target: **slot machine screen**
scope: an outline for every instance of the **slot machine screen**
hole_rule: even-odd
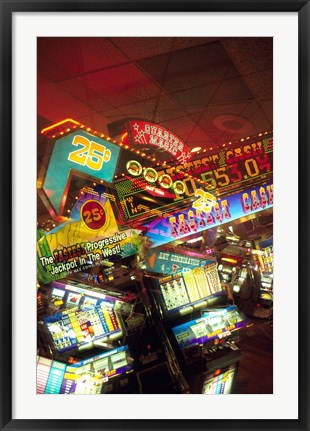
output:
[[[53,361],[52,364],[48,378],[47,383],[45,390],[45,394],[59,394],[64,376],[66,368],[66,364],[57,361]]]
[[[69,293],[68,296],[66,303],[66,305],[70,307],[77,306],[78,306],[81,299],[81,294],[79,294]]]
[[[133,368],[133,360],[130,355],[127,344],[116,349],[98,355],[77,363],[67,365],[61,362],[39,356],[37,358],[37,394],[100,394],[103,383],[107,382],[109,378],[131,371]]]
[[[210,373],[206,375],[203,384],[202,393],[208,395],[231,394],[233,384],[236,372],[236,365],[232,365],[224,369],[223,369],[218,373],[219,369],[216,372]]]
[[[81,304],[81,308],[84,309],[91,309],[95,307],[97,303],[97,299],[93,298],[92,298],[85,296],[84,299],[83,303]]]
[[[177,308],[183,305],[189,304],[189,300],[188,296],[183,279],[181,274],[177,274],[179,275],[165,277],[165,278],[160,280],[160,286],[166,308],[169,311],[173,309]]]
[[[76,384],[75,394],[94,394],[101,393],[102,385],[109,380],[108,379],[127,372],[131,371],[133,366],[133,361],[130,356],[128,348],[128,344],[113,350],[88,359],[75,364],[70,368],[75,368]]]
[[[273,297],[270,293],[266,292],[261,292],[260,294],[260,298],[264,300],[271,301],[273,301]]]
[[[46,358],[39,356],[37,362],[37,394],[59,394],[61,389],[62,384],[66,369],[66,364]]]
[[[209,311],[204,313],[201,318],[190,321],[172,328],[173,333],[181,349],[185,349],[194,345],[201,344],[216,338],[221,338],[222,334],[228,332],[228,336],[232,330],[233,331],[245,326],[247,322],[246,318],[240,310],[234,305],[233,305],[223,309],[216,309],[213,311]]]
[[[127,361],[126,352],[121,352],[111,356],[111,358],[113,369],[118,369],[127,365]]]
[[[159,280],[160,289],[165,307],[168,312],[185,307],[191,304],[201,302],[207,298],[212,296],[218,295],[223,292],[223,291],[218,274],[216,264],[212,263],[203,267],[194,268],[193,270],[182,273],[165,277]]]
[[[101,375],[98,375],[92,371],[90,365],[87,365],[76,371],[76,383],[75,394],[82,395],[91,395],[100,394],[102,387],[103,383],[103,379]]]
[[[37,359],[37,394],[44,394],[52,364],[52,360],[50,359],[39,356]]]
[[[51,316],[46,317],[44,320],[48,330],[52,338],[53,343],[57,351],[62,352],[79,346],[88,344],[98,339],[104,338],[112,334],[116,334],[118,339],[122,334],[122,329],[113,308],[114,304],[103,301],[99,301],[98,305],[91,308],[83,309],[69,309]]]
[[[64,303],[64,301],[65,291],[60,289],[55,288],[52,290],[51,297],[48,308],[50,312],[55,312],[59,310],[60,308]]]

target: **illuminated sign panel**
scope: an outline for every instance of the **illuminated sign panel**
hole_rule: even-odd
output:
[[[66,364],[57,361],[53,361],[52,363],[52,367],[51,367],[45,391],[46,394],[58,394],[60,391],[62,383],[66,368]]]
[[[39,356],[37,359],[37,386],[36,391],[37,389],[37,394],[44,394],[45,392],[46,387],[50,371],[52,364],[52,360],[50,359]]]
[[[175,191],[171,189],[167,190],[150,185],[142,176],[135,179],[127,178],[119,182],[115,183],[115,188],[120,204],[120,212],[118,221],[122,224],[127,224],[131,222],[151,217],[153,216],[169,210],[179,202],[179,198]],[[191,200],[187,197],[187,201]]]
[[[273,171],[273,139],[272,135],[265,135],[251,141],[239,142],[239,145],[227,146],[219,151],[197,156],[193,159],[184,163],[165,168],[158,172],[158,175],[167,174],[173,174],[176,179],[184,178],[184,174],[188,174],[205,182],[207,190],[217,190],[222,192],[234,189],[239,185],[244,184],[251,180],[255,181],[271,175]]]
[[[154,220],[144,225],[147,230],[147,236],[152,243],[151,247],[156,247],[170,242],[176,239],[180,239],[197,232],[200,232],[205,230],[237,219],[263,210],[273,206],[273,184],[267,184],[267,185],[255,187],[244,192],[237,193],[223,198],[219,198],[212,206],[210,211],[210,203],[208,203],[208,212],[204,211],[204,207],[205,203],[200,195],[191,208],[181,211],[165,217],[159,217]]]
[[[188,255],[173,253],[163,250],[153,251],[155,250],[150,250],[148,253],[145,261],[146,269],[155,273],[172,274],[181,272],[185,272],[197,267],[206,265],[209,261]]]
[[[171,131],[157,124],[144,121],[134,120],[128,122],[128,127],[130,134],[132,144],[138,144],[145,147],[152,146],[162,149],[172,155],[174,159],[178,160],[180,163],[184,163],[190,159],[192,155],[189,147]]]
[[[70,173],[73,170],[78,173],[89,175],[98,179],[112,182],[120,149],[115,145],[110,142],[96,136],[90,134],[83,130],[78,130],[56,141],[52,152],[45,178],[43,184],[43,189],[46,195],[57,214],[61,214],[65,205],[66,195],[66,191],[69,186]]]
[[[37,245],[37,259],[38,279],[43,282],[60,279],[71,273],[86,270],[93,266],[99,266],[104,259],[111,260],[132,255],[137,253],[142,240],[139,236],[140,231],[131,229],[120,231],[117,225],[107,189],[102,184],[83,193],[72,210],[70,219],[66,222],[61,224],[48,233],[40,230]]]
[[[253,142],[240,142],[238,146],[223,148],[219,151],[188,161],[179,165],[175,164],[168,167],[156,167],[157,179],[168,174],[172,179],[174,185],[182,181],[182,191],[180,192],[178,187],[173,187],[167,190],[153,186],[146,181],[142,174],[133,178],[127,177],[114,183],[121,208],[119,222],[123,224],[152,217],[172,210],[176,206],[186,206],[195,196],[197,189],[201,188],[201,181],[205,191],[214,192],[215,190],[222,195],[231,194],[234,190],[246,187],[247,182],[255,184],[265,179],[271,178],[273,170],[273,136],[267,135],[262,138]],[[153,195],[157,199],[152,202],[147,200],[148,195]]]

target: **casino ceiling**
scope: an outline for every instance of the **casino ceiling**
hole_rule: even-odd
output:
[[[38,168],[44,167],[46,153],[50,151],[40,137],[39,130],[69,117],[89,127],[105,134],[109,134],[109,124],[127,118],[144,119],[162,125],[177,135],[192,149],[198,146],[207,151],[215,150],[228,142],[273,130],[273,38],[252,37],[246,38],[156,38],[152,37],[140,38],[113,37],[109,38],[37,38],[37,60]],[[38,202],[39,217],[47,215],[42,203]]]
[[[273,38],[152,38],[57,38],[48,38],[38,38],[37,62],[38,68],[38,129],[69,117],[103,133],[108,134],[108,124],[126,118],[142,118],[162,125],[176,134],[191,148],[199,146],[205,149],[215,148],[228,141],[235,140],[272,129],[273,93]]]

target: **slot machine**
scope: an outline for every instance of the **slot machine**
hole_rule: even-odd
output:
[[[131,281],[132,289],[106,290],[110,287],[105,283],[106,288],[89,286],[71,278],[66,280],[54,281],[48,286],[41,287],[40,294],[47,305],[44,314],[39,322],[39,347],[40,357],[51,354],[53,359],[67,364],[66,377],[70,371],[76,377],[66,380],[66,393],[75,390],[79,393],[86,393],[86,387],[92,387],[91,393],[137,393],[148,390],[148,379],[155,373],[151,370],[156,369],[156,381],[165,380],[167,376],[166,365],[168,360],[165,341],[160,338],[154,328],[154,324],[145,295],[139,291],[143,288],[139,280]],[[118,351],[118,356],[112,356],[107,373],[101,382],[96,373],[92,374],[89,370],[91,358],[99,356],[106,362],[106,357],[113,351]],[[119,377],[119,373],[112,370],[120,368],[110,364],[121,358],[126,349],[126,358],[130,356],[131,369],[126,371],[126,376]],[[176,377],[170,373],[170,384],[173,389],[174,393],[178,393]],[[79,364],[83,363],[83,368],[77,370],[76,364],[69,364],[72,358]],[[76,379],[80,374],[83,370],[82,377],[76,390]],[[138,386],[138,375],[142,376]],[[82,384],[85,379],[85,385]]]
[[[240,350],[236,343],[238,339],[238,331],[246,325],[246,318],[235,305],[227,306],[227,294],[221,284],[218,272],[216,259],[204,261],[202,265],[182,273],[162,276],[148,274],[146,278],[148,290],[152,297],[154,307],[157,311],[158,321],[157,329],[164,333],[173,352],[174,358],[178,363],[190,393],[201,393],[201,378],[207,372],[211,373],[213,369],[227,367],[233,364],[237,364],[240,358]]]
[[[235,363],[221,368],[210,370],[204,374],[201,380],[201,394],[212,395],[230,394],[232,393],[235,381],[238,365]]]
[[[149,286],[153,296],[154,301],[161,317],[165,320],[170,320],[174,318],[178,318],[187,314],[192,313],[206,306],[212,306],[216,304],[224,304],[226,300],[226,292],[221,285],[217,270],[217,263],[212,260],[207,260],[203,265],[187,271],[165,276],[147,276]]]
[[[89,395],[94,394],[117,393],[139,393],[137,381],[133,372],[133,360],[129,352],[128,346],[125,345],[118,348],[111,350],[72,364],[68,364],[41,356],[37,356],[37,393],[44,394],[84,394]]]
[[[124,321],[133,311],[136,295],[126,293],[95,288],[77,282],[73,280],[53,281],[48,288],[42,289],[42,293],[47,303],[46,312],[39,324],[39,331],[41,336],[57,356],[67,357],[73,353],[96,348],[114,348],[116,342],[123,344],[127,334],[126,327]]]
[[[273,276],[268,274],[263,274],[261,280],[261,289],[260,298],[262,302],[266,302],[266,304],[270,305],[273,301]]]
[[[182,359],[184,374],[188,381],[191,389],[194,393],[200,393],[200,384],[202,376],[209,374],[216,370],[232,366],[237,370],[241,352],[237,344],[239,340],[239,330],[247,325],[247,320],[244,314],[234,305],[222,308],[211,308],[204,310],[200,318],[197,318],[172,328],[173,335],[182,355]]]

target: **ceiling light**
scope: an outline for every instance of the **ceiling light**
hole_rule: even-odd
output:
[[[191,151],[191,153],[193,153],[197,152],[201,150],[201,147],[194,147]]]

